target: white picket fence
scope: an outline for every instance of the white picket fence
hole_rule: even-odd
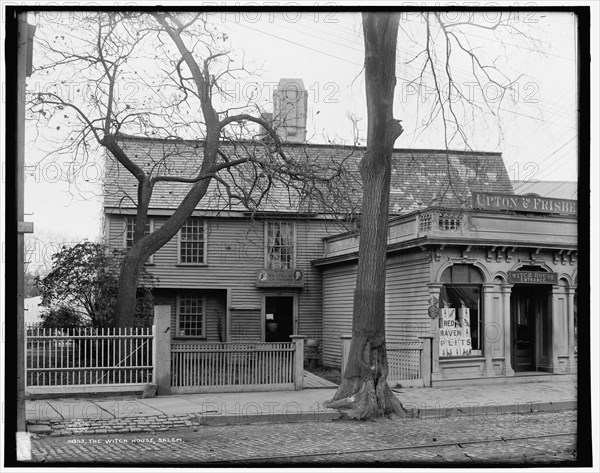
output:
[[[287,389],[301,389],[303,357],[303,342],[295,341],[294,342],[218,343],[174,343],[171,348],[171,393],[248,391],[280,390]]]
[[[55,329],[43,328],[36,324],[28,324],[25,331],[26,367],[26,391],[30,394],[44,393],[95,392],[140,390],[148,383],[152,383],[155,376],[155,348],[153,327],[143,328],[96,328],[84,327]]]

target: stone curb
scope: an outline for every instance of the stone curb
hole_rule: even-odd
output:
[[[426,419],[436,419],[452,417],[471,416],[479,416],[494,417],[505,414],[511,414],[522,415],[532,413],[576,409],[577,405],[577,401],[549,401],[547,402],[529,402],[501,405],[490,403],[483,406],[479,405],[468,408],[452,407],[440,407],[419,409],[417,408],[407,409],[408,413],[407,417]]]
[[[194,413],[175,416],[141,416],[110,419],[79,419],[67,421],[27,421],[27,430],[34,439],[48,435],[54,437],[87,434],[151,433],[186,428],[194,430],[202,426],[237,425],[268,423],[324,422],[340,419],[340,414],[335,411],[310,411],[301,413],[285,414],[276,413],[251,415],[208,413],[198,414]],[[556,402],[526,403],[505,405],[492,404],[465,409],[460,407],[408,408],[406,415],[401,416],[400,420],[413,419],[431,420],[451,417],[490,416],[495,417],[502,414],[524,415],[532,413],[576,409],[577,401],[560,401]]]

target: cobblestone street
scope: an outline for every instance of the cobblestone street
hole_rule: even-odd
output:
[[[85,463],[144,464],[169,464],[292,465],[309,463],[322,465],[346,463],[363,464],[380,462],[398,464],[482,463],[511,464],[549,464],[576,461],[576,410],[567,410],[558,412],[478,416],[462,415],[448,418],[404,419],[376,422],[357,422],[345,421],[215,426],[200,426],[195,431],[189,427],[167,432],[100,435],[85,435],[65,437],[40,437],[32,440],[33,460],[47,465],[68,462]]]

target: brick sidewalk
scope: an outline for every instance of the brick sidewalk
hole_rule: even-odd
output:
[[[242,424],[274,422],[323,421],[339,418],[338,411],[324,408],[323,403],[333,397],[336,389],[308,389],[300,391],[284,391],[249,393],[194,394],[139,399],[132,397],[94,398],[68,398],[49,400],[26,401],[28,429],[31,433],[58,436],[86,433],[98,434],[136,432],[156,432],[185,427],[197,427],[201,425]],[[560,381],[513,384],[484,384],[468,386],[454,386],[430,388],[394,388],[395,394],[409,412],[409,416],[425,418],[429,417],[438,418],[462,415],[484,415],[568,409],[576,408],[577,392],[575,376],[564,376]]]

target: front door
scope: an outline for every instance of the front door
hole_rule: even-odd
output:
[[[515,286],[513,289],[512,300],[512,319],[513,347],[513,367],[515,371],[535,371],[535,336],[536,332],[535,328],[536,318],[536,300],[535,293],[530,286],[525,288]]]
[[[550,293],[547,286],[523,285],[515,285],[512,292],[512,311],[513,367],[515,371],[537,371],[538,367],[543,367],[548,364],[551,341],[551,326],[548,299]]]
[[[294,333],[294,296],[265,296],[265,342],[291,342],[290,336]]]

